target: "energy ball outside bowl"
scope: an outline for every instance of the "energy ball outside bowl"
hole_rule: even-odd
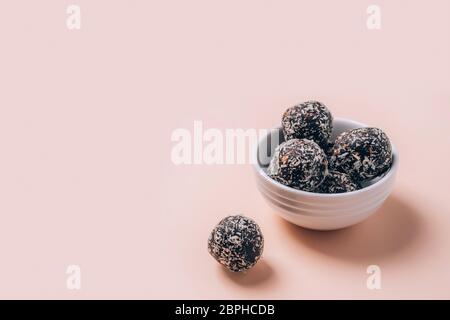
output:
[[[241,215],[229,216],[220,221],[210,234],[208,241],[208,251],[218,262],[234,272],[238,272],[247,270],[253,267],[262,255],[264,244],[264,239],[261,231],[258,225],[251,219]]]
[[[377,128],[367,127],[349,130],[342,133],[336,138],[329,160],[331,169],[345,173],[351,176],[355,182],[362,182],[370,180],[381,175],[389,169],[392,163],[392,148],[388,136],[381,130]]]
[[[313,141],[305,139],[291,139],[279,145],[276,150],[269,166],[268,175],[278,182],[296,189],[307,191],[312,191],[318,187],[323,181],[327,173],[327,169],[328,165],[327,158],[323,150]]]
[[[285,140],[295,139],[293,138],[301,139],[305,138],[313,141],[323,148],[327,146],[331,136],[333,119],[332,115],[328,109],[323,103],[316,101],[308,101],[289,108],[285,111],[282,117],[282,128]]]
[[[349,175],[335,171],[331,171],[326,177],[324,181],[318,188],[315,192],[322,193],[331,193],[329,194],[344,193],[354,191],[360,189],[359,185],[353,181],[353,180]]]

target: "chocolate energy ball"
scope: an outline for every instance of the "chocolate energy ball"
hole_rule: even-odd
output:
[[[331,135],[333,118],[332,115],[326,106],[320,102],[316,101],[308,101],[287,109],[282,116],[282,127],[285,140],[289,140],[295,138],[300,139],[305,138],[313,141],[320,145],[323,149],[326,147]]]
[[[270,164],[268,174],[277,181],[288,186],[305,191],[311,191],[317,188],[323,181],[327,173],[327,169],[328,165],[327,158],[323,150],[313,141],[305,139],[291,139],[279,145]]]
[[[335,171],[330,171],[326,177],[323,183],[320,185],[316,191],[320,193],[329,193],[333,194],[338,193],[344,193],[354,191],[360,189],[359,185],[353,181],[349,175]]]
[[[355,182],[363,182],[374,178],[382,174],[389,169],[392,163],[392,151],[391,144],[387,135],[381,130],[377,128],[365,127],[367,128],[359,128],[343,132],[336,138],[329,161],[331,170],[336,170],[350,175]]]
[[[334,145],[334,141],[331,141],[327,143],[328,144],[322,147],[322,148],[327,156],[328,157],[330,157],[332,154],[333,147]]]
[[[267,171],[269,176],[272,177],[276,177],[278,173],[279,165],[279,158],[280,150],[285,144],[285,142],[282,142],[281,144],[277,146],[272,157]]]
[[[238,272],[247,270],[254,266],[261,256],[263,251],[264,243],[264,239],[261,231],[258,225],[251,219],[241,215],[229,216],[220,221],[211,233],[208,239],[208,251],[218,262],[234,272]]]

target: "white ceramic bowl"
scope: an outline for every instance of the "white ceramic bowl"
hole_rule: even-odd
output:
[[[281,128],[272,131],[259,141],[255,155],[254,166],[256,173],[256,181],[259,190],[267,202],[275,209],[276,213],[288,221],[295,224],[306,228],[318,230],[333,230],[347,227],[359,223],[374,213],[384,202],[392,190],[394,183],[399,161],[398,154],[393,144],[393,163],[390,169],[380,178],[371,182],[368,186],[356,191],[338,194],[322,194],[297,190],[278,183],[267,175],[268,159],[273,153],[278,144],[282,142]],[[333,139],[339,134],[347,130],[367,126],[361,123],[345,119],[336,118],[333,123]],[[267,155],[265,158],[260,155]]]

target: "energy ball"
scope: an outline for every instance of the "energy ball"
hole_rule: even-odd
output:
[[[334,145],[334,141],[330,141],[332,142],[328,142],[326,146],[322,147],[322,148],[327,156],[328,157],[330,157],[332,154],[333,147]]]
[[[287,109],[282,116],[282,129],[286,141],[294,138],[301,139],[305,138],[314,141],[324,149],[327,145],[331,136],[333,119],[332,115],[326,106],[320,102],[316,101],[307,101]]]
[[[238,272],[247,270],[253,267],[262,255],[264,244],[264,239],[261,231],[258,225],[251,219],[241,215],[229,216],[220,221],[210,234],[208,241],[208,251],[218,262],[234,272]]]
[[[279,164],[278,166],[279,160],[279,156],[281,147],[286,143],[284,142],[281,143],[281,144],[277,146],[272,157],[267,171],[269,176],[272,177],[276,177],[278,172]]]
[[[381,130],[377,128],[365,127],[367,128],[359,128],[343,132],[336,138],[329,161],[331,170],[336,170],[347,174],[351,176],[355,182],[363,182],[374,178],[382,174],[389,169],[392,163],[392,151],[391,144],[387,135]]]
[[[269,166],[268,174],[277,181],[283,184],[300,190],[311,191],[317,188],[323,181],[327,173],[328,163],[327,158],[323,150],[313,141],[305,139],[293,139],[282,143],[277,148]]]
[[[285,180],[276,174],[269,174],[269,177],[274,180],[284,185],[289,186],[289,183]]]
[[[344,193],[358,190],[360,188],[357,183],[355,183],[349,175],[335,171],[330,171],[326,177],[324,181],[318,188],[316,191],[320,193],[328,193],[333,194],[340,193]]]

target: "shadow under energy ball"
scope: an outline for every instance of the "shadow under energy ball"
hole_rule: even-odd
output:
[[[212,231],[208,239],[208,251],[218,262],[234,272],[238,272],[247,270],[253,267],[262,255],[264,244],[264,239],[261,231],[258,225],[251,219],[238,214],[234,216],[229,216],[220,221]]]

